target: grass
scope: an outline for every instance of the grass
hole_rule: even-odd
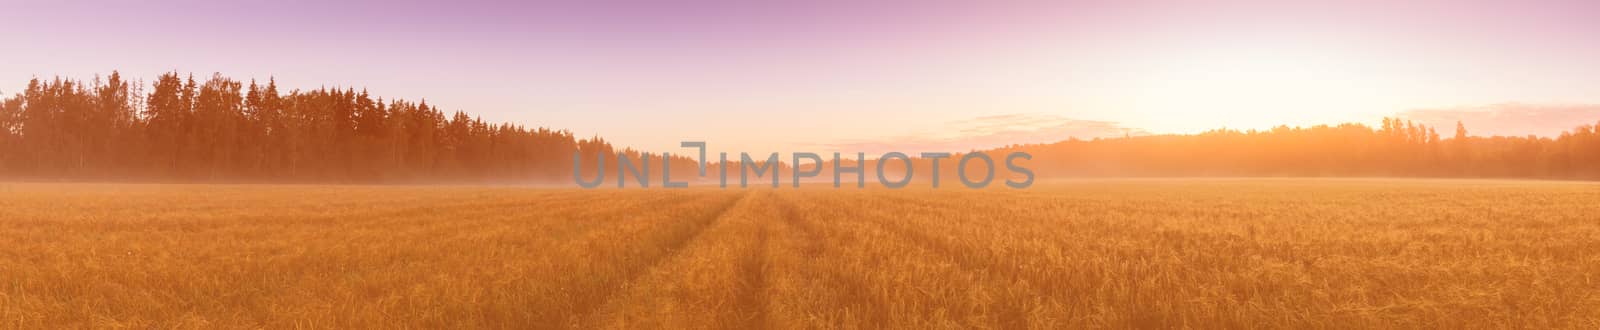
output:
[[[1058,328],[1070,327],[1391,328],[1598,328],[1600,316],[1600,184],[1554,182],[1351,179],[1142,179],[1058,181],[1025,190],[905,189],[791,189],[581,190],[498,187],[14,184],[0,186],[0,328],[122,327],[145,328]]]

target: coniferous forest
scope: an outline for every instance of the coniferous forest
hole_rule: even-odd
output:
[[[609,153],[610,145],[597,139],[579,139],[566,131],[487,123],[462,112],[447,113],[426,102],[373,98],[365,90],[329,89],[280,91],[273,80],[244,82],[217,75],[202,82],[174,73],[164,74],[145,87],[114,73],[88,83],[72,80],[31,81],[23,92],[4,100],[0,113],[0,173],[7,177],[34,179],[337,182],[405,182],[501,180],[546,181],[569,179],[573,151],[583,148]]]
[[[375,98],[364,90],[327,88],[283,91],[272,81],[241,81],[215,74],[201,82],[192,75],[165,73],[146,85],[114,73],[85,82],[71,79],[31,80],[25,89],[0,101],[0,178],[28,180],[115,181],[389,183],[444,182],[572,182],[572,156],[578,150],[588,159],[618,151],[637,156],[636,150],[616,150],[601,138],[579,138],[564,130],[485,122],[464,112],[446,112],[424,101]],[[1593,126],[1579,126],[1553,137],[1472,137],[1462,124],[1448,132],[1387,117],[1380,128],[1351,124],[1265,130],[1219,130],[1193,135],[1156,135],[1009,146],[993,152],[1026,151],[1033,155],[1030,167],[1041,177],[1100,176],[1384,176],[1600,179],[1600,137]],[[693,165],[688,159],[674,159],[674,174]],[[916,161],[919,177],[928,174],[926,160]]]

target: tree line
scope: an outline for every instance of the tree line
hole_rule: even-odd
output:
[[[1009,147],[1028,151],[1048,160],[1035,164],[1039,172],[1059,176],[1371,176],[1600,179],[1600,136],[1593,125],[1581,125],[1553,137],[1527,136],[1471,136],[1465,126],[1458,122],[1449,138],[1442,138],[1436,129],[1396,118],[1384,118],[1381,127],[1374,128],[1359,124],[1323,125],[1308,127],[1281,126],[1270,130],[1241,130],[1219,129],[1191,135],[1165,135],[1089,140],[1073,139],[1050,144]]]
[[[486,122],[459,111],[448,114],[425,101],[373,98],[364,90],[329,88],[280,92],[274,80],[243,82],[216,74],[199,83],[191,74],[165,73],[149,84],[131,81],[114,72],[86,83],[71,79],[31,80],[24,90],[0,101],[0,178],[39,180],[390,183],[425,182],[574,182],[573,154],[583,155],[582,177],[591,178],[600,170],[594,162],[601,155],[621,155],[638,160],[641,151],[615,148],[601,138],[576,138],[570,131]],[[1269,130],[1214,130],[1199,134],[1143,136],[1086,140],[1073,139],[1047,144],[1017,145],[982,151],[996,156],[1019,150],[1033,155],[1027,166],[1041,177],[1100,176],[1372,176],[1600,178],[1600,137],[1594,126],[1582,125],[1555,137],[1472,137],[1459,123],[1450,137],[1441,137],[1435,128],[1386,117],[1380,127],[1352,124],[1276,128]],[[672,177],[693,180],[715,180],[724,166],[712,163],[707,177],[698,177],[697,163],[674,152]],[[915,159],[912,166],[919,177],[931,174],[929,160]],[[607,181],[617,180],[615,157],[606,159]],[[737,182],[739,163],[728,163],[729,177]],[[791,175],[793,164],[777,164],[781,175]],[[885,171],[898,173],[906,167],[891,163]],[[831,178],[832,162],[826,162],[822,177]],[[660,153],[652,161],[659,179]],[[876,161],[862,162],[872,174]],[[940,175],[954,180],[953,171],[944,170]]]
[[[488,123],[459,111],[449,115],[427,102],[375,99],[364,90],[326,88],[280,92],[274,80],[247,83],[216,74],[202,83],[175,73],[164,74],[148,85],[132,82],[115,72],[87,83],[57,78],[49,81],[31,80],[25,89],[0,105],[0,177],[31,179],[322,182],[554,181],[569,178],[573,153],[583,148],[591,153],[612,153],[612,145],[598,138],[580,139],[568,131]]]

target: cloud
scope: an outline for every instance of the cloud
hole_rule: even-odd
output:
[[[1456,121],[1462,122],[1471,136],[1519,136],[1534,135],[1552,137],[1581,125],[1592,125],[1600,120],[1600,105],[1542,105],[1514,103],[1481,106],[1429,109],[1417,109],[1401,112],[1400,117],[1438,128],[1441,135],[1453,134]]]
[[[1008,114],[980,117],[947,123],[938,129],[911,135],[888,137],[874,139],[841,141],[818,145],[822,149],[854,152],[858,151],[873,154],[891,151],[913,152],[960,152],[994,148],[1015,144],[1048,143],[1075,138],[1086,139],[1132,135],[1149,135],[1145,130],[1123,127],[1116,122],[1072,119],[1050,114]]]

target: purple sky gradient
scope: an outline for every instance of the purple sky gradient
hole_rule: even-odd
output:
[[[1096,124],[1091,132],[1115,132],[1114,125],[1158,133],[1185,133],[1220,127],[1250,128],[1358,121],[1367,122],[1416,109],[1470,109],[1497,104],[1600,104],[1600,2],[1590,1],[1099,1],[949,1],[915,2],[810,1],[785,4],[749,1],[414,2],[226,1],[21,1],[0,5],[0,93],[16,93],[31,76],[87,78],[114,70],[146,79],[166,70],[262,79],[274,75],[284,87],[355,86],[389,98],[417,99],[501,121],[570,129],[582,135],[600,135],[629,146],[672,151],[680,140],[708,140],[712,149],[759,152],[911,140],[938,141],[940,147],[987,147],[998,136],[1057,138],[1034,125],[947,130],[953,123],[1003,116]],[[1578,123],[1550,123],[1549,132],[1504,132],[1553,134]]]

